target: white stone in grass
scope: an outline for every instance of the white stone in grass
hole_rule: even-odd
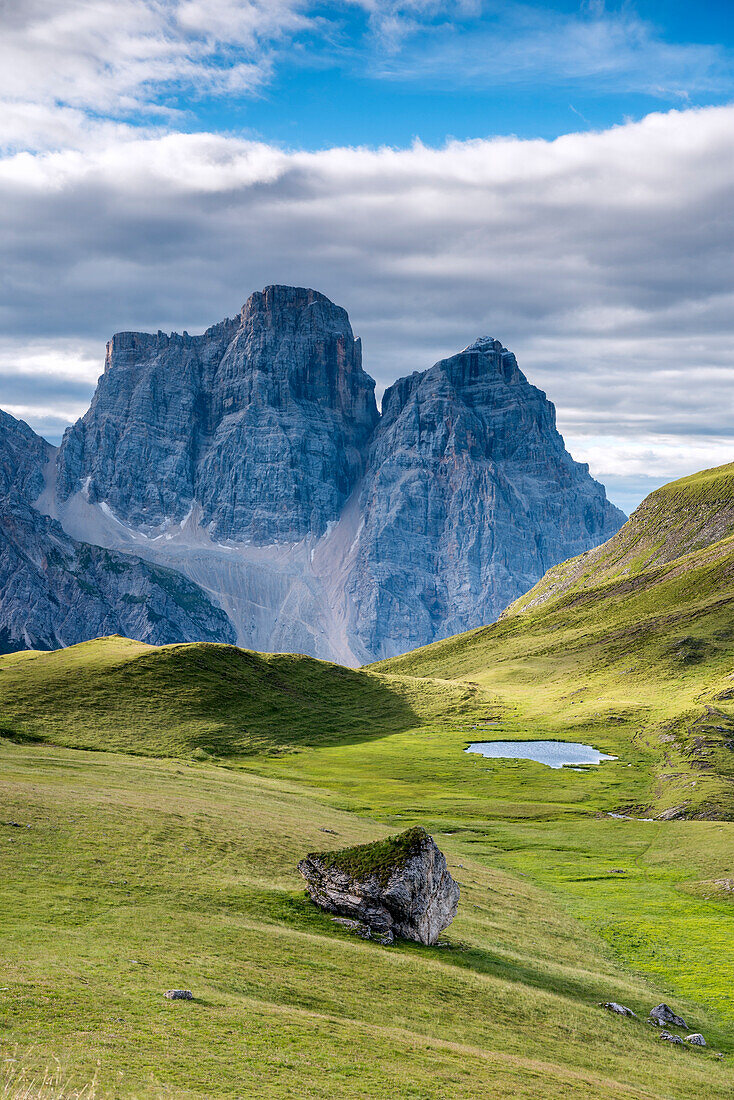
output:
[[[625,1006],[615,1002],[600,1002],[601,1006],[612,1013],[631,1018],[638,1019],[637,1014]]]
[[[660,1031],[659,1038],[662,1040],[670,1042],[674,1044],[684,1045],[684,1042],[682,1038],[676,1035],[671,1034],[666,1030]]]

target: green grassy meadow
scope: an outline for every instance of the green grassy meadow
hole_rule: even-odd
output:
[[[734,520],[725,509],[731,471],[726,467],[659,491],[606,546],[556,568],[494,625],[356,672],[309,658],[255,654],[215,644],[150,647],[114,637],[60,651],[0,657],[0,1031],[5,1097],[42,1095],[14,1089],[19,1066],[30,1080],[58,1063],[70,1097],[93,1081],[95,1097],[524,1098],[734,1099]],[[445,934],[446,947],[364,942],[335,925],[309,901],[295,866],[302,855],[380,840],[414,826],[424,826],[443,848],[462,891],[458,917]],[[529,738],[583,741],[619,758],[596,767],[555,770],[527,761],[493,761],[463,751],[472,740]],[[664,999],[710,1042],[707,1050],[665,1044],[643,1018]],[[611,1016],[597,1002],[617,1000],[640,1014],[640,1022]],[[175,986],[194,990],[194,1001],[166,1001],[162,993]]]
[[[0,749],[3,817],[22,825],[2,827],[1,929],[4,989],[0,995],[0,1023],[4,1058],[21,1057],[40,1070],[53,1057],[58,1058],[71,1087],[95,1078],[98,1096],[447,1097],[733,1097],[729,1056],[718,1062],[709,1051],[669,1048],[648,1025],[609,1016],[595,1002],[613,997],[644,1013],[669,989],[621,965],[595,931],[569,916],[562,898],[536,885],[528,874],[508,873],[484,850],[455,837],[439,837],[463,890],[459,916],[446,936],[452,945],[444,950],[405,943],[388,949],[350,937],[307,901],[294,865],[301,854],[330,844],[350,845],[387,834],[387,826],[338,808],[321,790],[214,765],[5,742]],[[725,1018],[678,996],[675,1004],[709,1035],[716,1049],[733,1049]],[[166,1002],[161,993],[172,986],[193,989],[193,1002]]]

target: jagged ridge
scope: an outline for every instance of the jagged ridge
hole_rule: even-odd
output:
[[[625,517],[607,501],[603,488],[565,450],[551,402],[522,375],[514,356],[495,339],[481,338],[462,352],[397,382],[387,392],[378,418],[373,381],[361,367],[361,349],[344,310],[311,289],[273,286],[251,296],[238,317],[215,325],[200,336],[120,333],[108,345],[106,368],[88,413],[67,431],[39,507],[59,520],[72,538],[137,555],[184,573],[226,610],[240,645],[267,651],[297,651],[354,665],[396,653],[493,619],[556,562],[594,546],[617,529]]]

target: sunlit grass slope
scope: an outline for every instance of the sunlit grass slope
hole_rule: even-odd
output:
[[[483,1098],[533,1100],[731,1100],[734,1094],[729,1057],[719,1063],[712,1051],[669,1048],[648,1025],[610,1016],[596,1002],[615,998],[643,1014],[669,991],[618,967],[598,937],[570,918],[553,897],[524,878],[487,865],[448,836],[439,838],[462,890],[460,910],[443,950],[403,942],[389,950],[346,934],[307,900],[295,864],[306,851],[379,839],[391,829],[331,806],[319,791],[218,766],[0,741],[0,799],[5,825],[0,826],[0,955],[3,959],[0,1028],[3,1055],[24,1052],[32,1068],[60,1059],[63,1078],[78,1087],[97,1075],[97,1097],[225,1097],[424,1100]],[[676,1007],[707,1034],[714,1050],[734,1047],[734,1032],[697,1005],[678,997]],[[194,1001],[165,1001],[163,992],[172,987],[192,989]]]
[[[597,739],[613,726],[630,743],[655,755],[655,783],[645,809],[685,816],[733,817],[734,804],[734,464],[677,481],[652,494],[609,543],[553,569],[493,625],[439,642],[372,668],[400,675],[437,676],[467,680],[497,692],[523,721],[542,727],[545,736]]]
[[[498,623],[370,669],[353,671],[301,657],[251,654],[226,646],[149,647],[107,638],[58,653],[14,654],[0,664],[0,956],[5,962],[0,999],[0,1041],[34,1059],[56,1055],[79,1087],[98,1069],[100,1096],[407,1098],[638,1098],[646,1100],[734,1100],[734,816],[733,807],[734,539],[731,470],[725,467],[662,489],[603,547],[552,571]],[[308,902],[294,866],[304,853],[373,841],[416,825],[427,827],[445,851],[463,893],[449,948],[383,947],[348,936]],[[620,759],[595,768],[555,771],[532,762],[489,760],[463,752],[469,741],[529,737],[587,741]],[[671,1004],[710,1040],[709,1050],[669,1047],[647,1025],[609,1016],[596,1002],[620,1000],[642,1015],[660,999]],[[174,985],[194,989],[194,1002],[166,1002],[161,993]]]
[[[300,744],[325,744],[377,736],[418,725],[427,718],[445,718],[483,701],[483,693],[474,687],[383,676],[297,655],[256,653],[231,646],[206,643],[156,647],[114,636],[51,652],[27,651],[0,657],[0,732],[14,739],[39,739],[71,747],[110,750],[158,756],[185,756],[194,753],[220,756],[282,750]]]

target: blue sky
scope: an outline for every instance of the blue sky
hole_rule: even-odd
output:
[[[515,351],[526,374],[554,400],[568,449],[606,483],[612,499],[629,512],[651,488],[673,478],[734,458],[734,30],[730,3],[650,0],[522,3],[481,0],[177,0],[21,0],[0,6],[0,247],[6,259],[0,290],[0,405],[55,442],[89,402],[111,333],[126,329],[195,331],[236,312],[252,291],[274,282],[314,286],[347,308],[379,391],[404,372],[425,368],[482,335],[494,335]]]
[[[406,145],[416,138],[434,146],[449,137],[464,139],[504,134],[548,138],[579,129],[600,129],[665,108],[728,102],[734,89],[732,4],[645,0],[636,3],[582,4],[569,0],[541,4],[468,4],[463,17],[451,17],[460,4],[430,5],[411,13],[407,5],[388,30],[360,6],[329,5],[312,8],[317,25],[274,48],[271,74],[267,82],[246,96],[208,97],[197,103],[188,97],[162,96],[161,101],[184,109],[187,127],[234,131],[300,148],[319,149],[338,144]]]

